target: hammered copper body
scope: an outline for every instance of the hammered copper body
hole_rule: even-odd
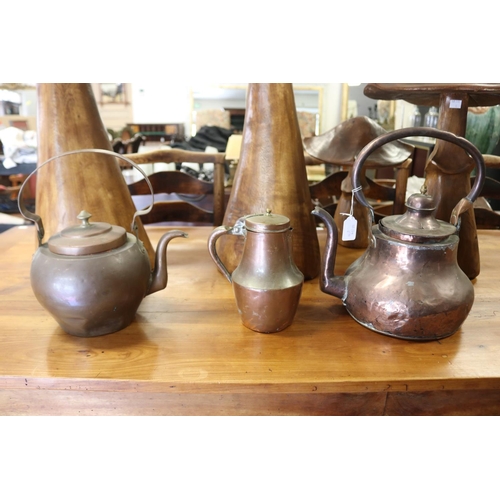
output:
[[[453,212],[450,223],[437,220],[434,216],[436,206],[432,197],[416,193],[408,199],[406,214],[383,218],[373,229],[370,245],[365,253],[349,267],[344,276],[334,276],[334,270],[337,240],[337,229],[332,217],[324,209],[317,208],[314,213],[324,221],[329,231],[320,281],[321,290],[342,299],[348,311],[355,320],[373,331],[408,340],[434,340],[449,336],[456,332],[468,315],[474,300],[474,290],[471,282],[457,264],[458,237],[457,232],[461,214],[470,207],[482,188],[485,169],[481,154],[469,141],[449,133],[434,129],[412,128],[392,132],[373,141],[362,150],[353,168],[353,183],[355,187],[360,186],[359,174],[364,161],[371,151],[386,142],[408,136],[431,136],[452,142],[464,148],[476,162],[478,173],[475,184],[469,195],[458,203]],[[359,202],[373,213],[361,190],[355,194]]]
[[[208,248],[211,256],[217,266],[232,285],[238,309],[243,325],[252,330],[264,333],[278,332],[288,327],[293,321],[301,295],[304,277],[293,261],[292,248],[292,232],[288,218],[281,216],[273,216],[269,213],[265,215],[255,215],[240,219],[234,227],[221,226],[213,231],[208,241]],[[238,266],[231,274],[221,260],[216,249],[217,240],[224,235],[240,235],[245,241],[242,257]],[[273,220],[269,224],[266,219]]]
[[[500,104],[500,84],[496,83],[368,83],[364,89],[364,94],[369,98],[388,100],[401,99],[416,105],[440,107],[437,128],[464,137],[466,133],[468,106],[494,106]],[[455,206],[471,190],[471,174],[474,168],[474,163],[462,149],[448,142],[438,139],[428,159],[425,170],[425,184],[428,194],[432,196],[437,205],[436,217],[441,220],[449,220]],[[462,214],[459,236],[458,264],[471,280],[478,276],[480,269],[480,260],[476,222],[472,206]]]

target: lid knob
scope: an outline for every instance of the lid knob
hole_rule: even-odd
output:
[[[420,211],[433,211],[437,208],[433,200],[430,196],[418,193],[415,193],[408,197],[406,204],[407,208],[410,209]]]
[[[411,195],[407,200],[407,212],[401,215],[388,216],[382,219],[379,223],[379,227],[382,232],[394,238],[405,241],[421,243],[429,243],[441,241],[451,235],[455,234],[457,230],[454,225],[441,221],[437,220],[434,215],[436,206],[431,196],[417,193]]]
[[[68,227],[64,229],[59,233],[53,236],[48,240],[47,245],[52,252],[60,255],[77,256],[87,255],[105,252],[119,247],[125,244],[127,240],[127,234],[124,228],[120,226],[114,226],[103,222],[90,223],[89,220],[92,215],[83,209],[76,217],[81,220],[81,224]]]
[[[76,217],[82,221],[81,227],[89,227],[90,225],[89,220],[92,215],[86,211],[84,210],[82,210]]]

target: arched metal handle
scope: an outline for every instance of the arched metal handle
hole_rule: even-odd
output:
[[[136,169],[143,175],[150,190],[152,199],[150,205],[145,209],[136,211],[133,216],[131,226],[131,230],[139,240],[138,229],[136,222],[136,217],[149,213],[153,207],[154,201],[154,195],[153,188],[146,174],[138,165],[128,158],[116,152],[102,149],[80,149],[59,154],[45,161],[41,164],[32,172],[28,176],[23,183],[19,191],[18,198],[18,207],[23,217],[34,222],[37,230],[39,247],[42,243],[44,232],[43,223],[40,216],[27,210],[22,195],[25,186],[31,177],[42,167],[52,161],[70,155],[84,153],[98,153],[116,157],[127,162]]]
[[[390,142],[407,137],[420,136],[426,136],[451,142],[463,148],[472,158],[476,162],[477,168],[477,173],[475,182],[469,194],[458,202],[451,214],[450,223],[458,225],[460,215],[472,207],[483,187],[485,180],[485,166],[483,157],[479,150],[472,143],[466,139],[449,132],[427,127],[410,127],[389,132],[376,138],[363,148],[359,154],[353,166],[352,176],[353,190],[359,189],[355,193],[358,202],[370,210],[372,221],[374,221],[374,213],[373,209],[366,199],[361,188],[360,179],[363,164],[372,152],[378,148]]]

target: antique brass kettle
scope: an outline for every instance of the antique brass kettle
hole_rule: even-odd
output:
[[[320,279],[320,287],[323,292],[340,298],[353,318],[361,324],[374,331],[394,337],[411,340],[430,340],[444,338],[456,332],[468,315],[474,300],[473,285],[457,263],[458,234],[461,214],[470,208],[484,185],[485,169],[483,157],[477,148],[467,140],[451,133],[431,128],[417,127],[397,130],[380,136],[368,144],[360,153],[353,167],[353,182],[355,195],[360,203],[368,208],[374,222],[374,211],[365,198],[360,187],[360,174],[364,161],[376,148],[393,140],[411,136],[429,136],[451,142],[465,149],[477,165],[476,181],[470,193],[457,204],[452,213],[450,224],[434,218],[435,205],[431,197],[423,194],[415,194],[409,197],[406,205],[408,209],[405,214],[385,217],[378,224],[373,226],[368,250],[348,268],[344,276],[334,276],[334,271],[338,234],[337,228],[330,214],[321,208],[316,208],[312,213],[321,218],[326,226],[328,234]]]
[[[131,323],[144,296],[166,288],[168,277],[167,273],[166,250],[168,242],[175,237],[187,237],[186,233],[176,230],[167,232],[161,237],[156,250],[155,267],[152,272],[148,255],[138,236],[136,218],[151,211],[154,201],[153,189],[145,173],[131,160],[112,151],[96,149],[83,149],[60,154],[45,161],[25,180],[19,192],[18,203],[21,215],[35,223],[38,239],[38,248],[33,256],[30,275],[32,289],[38,301],[56,320],[64,331],[74,336],[93,337],[107,334],[123,329]],[[81,153],[98,153],[111,155],[126,161],[143,174],[151,191],[152,201],[149,207],[134,214],[131,226],[132,234],[121,227],[102,222],[89,223],[91,215],[83,210],[77,217],[82,221],[80,225],[70,226],[53,236],[43,245],[44,230],[41,218],[26,209],[22,194],[24,188],[30,177],[42,167],[53,160],[69,155]]]

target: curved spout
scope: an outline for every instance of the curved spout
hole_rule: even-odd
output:
[[[176,237],[188,237],[187,233],[177,230],[166,232],[162,237],[161,237],[156,248],[155,263],[155,267],[150,285],[146,295],[148,295],[160,290],[166,288],[168,280],[167,263],[166,252],[169,241]]]
[[[338,238],[338,230],[333,218],[327,211],[317,206],[311,213],[323,220],[327,229],[327,239],[324,254],[323,254],[320,278],[320,288],[323,292],[334,296],[343,299],[346,291],[346,285],[344,276],[334,276],[334,270],[336,257]]]

